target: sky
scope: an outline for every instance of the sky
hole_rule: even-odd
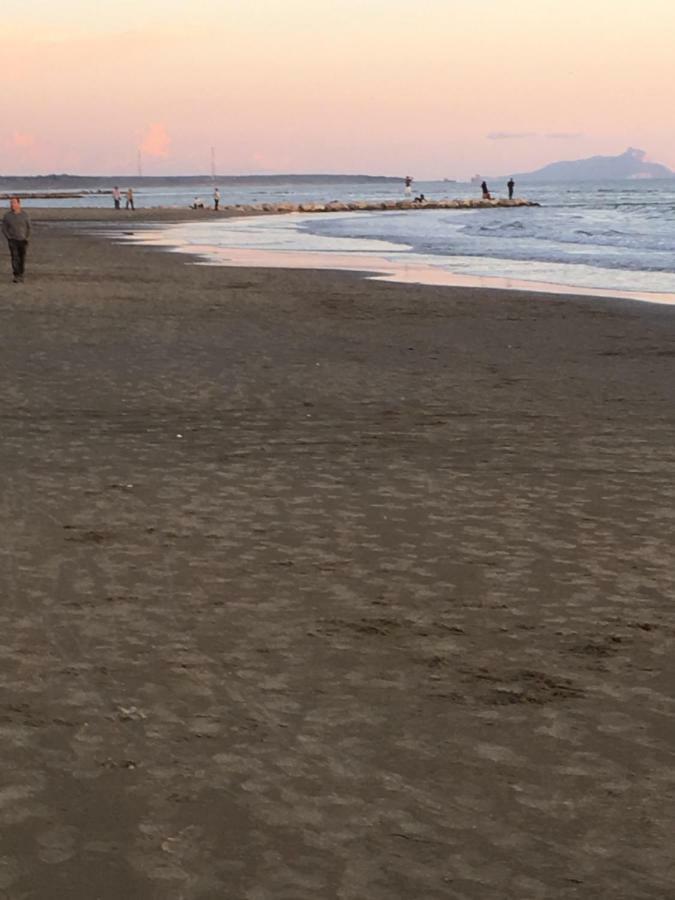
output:
[[[213,146],[218,174],[309,172],[413,175],[417,178],[463,178],[479,172],[499,174],[527,171],[556,160],[622,152],[628,145],[646,150],[650,159],[675,167],[675,126],[672,112],[675,87],[675,4],[668,0],[306,0],[26,0],[3,8],[0,50],[6,68],[0,119],[0,174],[74,173],[91,174],[136,174],[139,157],[144,175],[210,173]]]

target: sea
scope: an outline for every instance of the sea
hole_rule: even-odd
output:
[[[338,268],[368,271],[376,277],[392,277],[404,272],[403,280],[451,284],[453,276],[585,289],[589,292],[639,293],[647,299],[675,295],[675,181],[669,180],[550,183],[517,182],[515,195],[541,204],[537,207],[460,210],[422,210],[305,214],[205,221],[152,228],[142,238],[178,250],[198,254],[206,264],[259,264]],[[220,187],[222,205],[288,202],[375,201],[403,198],[403,183],[364,183],[279,184]],[[187,209],[197,196],[209,203],[214,185],[207,180],[202,186],[139,189],[135,194],[138,209],[165,206]],[[414,182],[414,191],[429,199],[478,198],[481,192],[475,184],[447,181]],[[34,201],[40,205],[110,206],[109,195],[88,194],[77,200]],[[489,182],[493,197],[506,196],[506,183]]]

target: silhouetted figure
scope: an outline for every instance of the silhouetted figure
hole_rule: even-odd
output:
[[[482,199],[487,200],[492,200],[486,181],[482,181],[481,185],[482,195]]]
[[[415,197],[413,202],[419,204],[426,202],[425,194],[421,193],[420,192],[420,196]]]
[[[121,193],[118,186],[115,186],[112,191],[112,195],[114,203],[114,209],[119,210],[121,201]]]
[[[214,205],[214,210],[217,211],[219,210],[220,200],[220,193],[218,188],[216,187],[214,191],[214,197],[213,195]]]
[[[512,177],[507,183],[508,193],[509,200],[513,199],[513,196],[515,184],[515,183]]]
[[[405,177],[405,188],[404,193],[406,197],[412,197],[412,188],[413,178],[409,175]]]

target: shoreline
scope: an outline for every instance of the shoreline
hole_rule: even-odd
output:
[[[395,283],[482,290],[517,291],[541,296],[580,297],[621,300],[660,305],[675,305],[675,294],[657,291],[626,290],[596,287],[586,287],[553,282],[486,275],[467,275],[417,263],[397,265],[375,254],[365,253],[351,255],[329,254],[318,252],[280,252],[238,248],[214,251],[211,247],[183,249],[177,244],[152,239],[153,228],[163,225],[175,225],[270,216],[283,216],[295,214],[282,209],[272,212],[261,209],[248,209],[232,207],[215,212],[210,209],[193,210],[162,208],[135,211],[70,208],[33,208],[28,211],[38,223],[52,225],[64,224],[107,227],[114,224],[127,230],[132,224],[147,235],[138,239],[135,234],[132,241],[192,256],[197,261],[240,268],[299,269],[351,272],[361,277]],[[119,236],[125,242],[133,236],[126,230]],[[97,227],[89,233],[100,233]],[[226,262],[217,262],[218,258],[224,258]]]
[[[38,220],[25,283],[2,291],[0,494],[5,551],[0,572],[3,809],[1,887],[11,896],[188,900],[289,895],[294,900],[445,900],[451,893],[465,900],[667,897],[672,883],[672,619],[675,580],[670,537],[675,469],[672,369],[675,316],[665,305],[534,295],[520,291],[427,287],[366,280],[347,272],[195,266],[188,257],[85,232],[92,225]]]
[[[372,252],[356,251],[352,254],[317,251],[265,250],[235,247],[223,248],[206,245],[182,245],[155,233],[154,227],[165,220],[167,224],[189,224],[193,221],[189,215],[185,218],[164,217],[137,222],[139,229],[149,226],[142,236],[127,234],[122,236],[124,240],[192,256],[204,264],[242,268],[292,269],[348,271],[369,279],[399,283],[442,287],[515,291],[544,295],[570,296],[624,300],[662,305],[675,305],[675,293],[590,287],[545,281],[487,275],[471,275],[438,268],[417,261],[396,263]],[[233,209],[226,217],[234,219],[275,215],[295,215],[293,211],[279,209],[273,212],[258,210],[249,212]],[[207,215],[201,215],[198,221],[214,221]],[[196,210],[202,214],[210,210]]]
[[[552,295],[624,300],[662,305],[675,305],[675,294],[661,292],[631,291],[584,287],[549,282],[493,276],[467,275],[413,262],[397,264],[377,255],[365,252],[356,252],[351,254],[325,253],[318,251],[274,251],[239,248],[222,248],[194,245],[186,247],[166,241],[154,240],[148,236],[136,238],[129,235],[127,239],[131,242],[195,257],[199,264],[226,267],[264,269],[290,269],[351,272],[370,280],[426,286],[527,292],[539,296]]]

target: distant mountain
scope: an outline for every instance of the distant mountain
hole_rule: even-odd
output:
[[[596,156],[578,160],[554,162],[530,173],[521,173],[514,178],[525,181],[598,181],[618,179],[631,180],[675,177],[675,173],[665,165],[647,162],[645,151],[629,147],[624,153],[616,156]]]
[[[70,189],[80,190],[110,188],[116,185],[139,187],[164,187],[184,185],[201,185],[213,182],[214,178],[210,175],[158,176],[132,176],[128,175],[108,176],[82,176],[67,174],[51,174],[49,175],[22,176],[0,175],[0,188],[19,190],[47,190]],[[280,175],[216,175],[215,179],[220,186],[245,185],[272,185],[293,184],[300,185],[323,184],[382,183],[401,182],[402,178],[386,176],[319,174],[284,174]]]

